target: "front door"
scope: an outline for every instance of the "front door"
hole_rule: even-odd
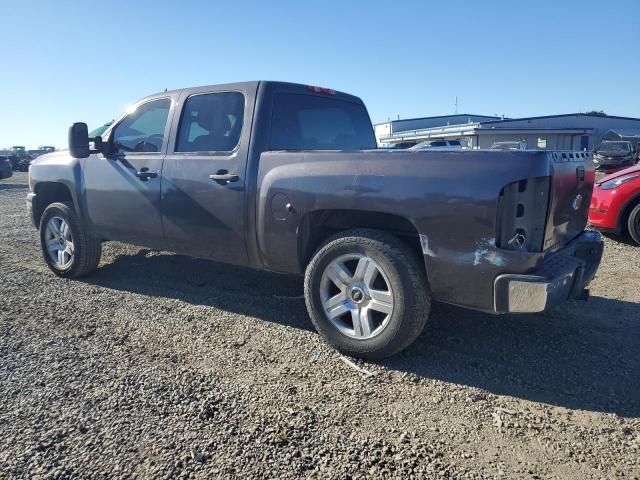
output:
[[[238,265],[248,265],[248,258],[245,242],[246,212],[245,196],[247,184],[245,171],[247,160],[253,104],[254,93],[242,88],[235,90],[211,87],[184,92],[179,103],[180,119],[177,130],[173,132],[163,170],[162,195],[162,208],[164,229],[169,249],[176,252]]]
[[[94,234],[99,238],[127,242],[157,248],[165,248],[160,208],[160,192],[162,163],[165,156],[172,102],[171,97],[152,100],[141,104],[131,113],[121,119],[108,133],[105,137],[111,146],[111,153],[105,157],[101,154],[93,155],[86,159],[84,184],[86,196],[86,214]]]

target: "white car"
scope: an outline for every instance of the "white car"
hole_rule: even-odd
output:
[[[428,141],[421,142],[409,148],[408,150],[436,150],[440,151],[449,150],[461,150],[462,148],[461,142],[458,140],[434,140]]]
[[[503,150],[507,151],[520,150],[527,150],[527,143],[520,141],[498,141],[500,142],[495,142],[491,145],[490,149],[495,150]]]

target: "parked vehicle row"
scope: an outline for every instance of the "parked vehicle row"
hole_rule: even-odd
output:
[[[52,146],[44,146],[34,150],[28,150],[23,146],[14,146],[9,150],[0,150],[0,156],[8,159],[11,171],[27,172],[34,159],[43,154],[55,152],[55,148]],[[0,173],[0,178],[7,178],[7,176],[12,176],[4,173]],[[1,165],[0,170],[5,173],[6,166]]]
[[[430,147],[423,150],[390,151],[378,149],[368,112],[359,98],[326,88],[265,81],[192,88],[159,93],[144,99],[100,134],[90,139],[85,123],[74,123],[69,132],[69,151],[43,155],[31,165],[27,203],[34,225],[38,227],[44,261],[54,273],[65,278],[86,275],[98,267],[103,240],[116,240],[247,267],[303,275],[306,305],[313,324],[328,342],[344,353],[365,358],[381,358],[401,351],[420,334],[428,318],[431,299],[494,313],[540,312],[569,298],[580,297],[595,274],[603,251],[599,233],[585,230],[595,173],[592,160],[580,153],[497,151],[443,151]]]

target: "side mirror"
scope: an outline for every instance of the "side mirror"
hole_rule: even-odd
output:
[[[88,128],[86,123],[76,122],[69,129],[68,144],[69,142],[69,150],[72,157],[77,158],[87,158],[90,154]]]

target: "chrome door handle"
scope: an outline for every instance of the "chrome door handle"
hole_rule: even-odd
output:
[[[137,171],[135,175],[143,181],[146,181],[151,178],[155,178],[159,175],[157,171],[151,171],[146,167],[144,167]]]
[[[227,184],[231,182],[236,182],[239,180],[239,176],[236,174],[230,173],[226,170],[220,170],[214,174],[209,175],[209,178],[214,181],[221,184]]]

